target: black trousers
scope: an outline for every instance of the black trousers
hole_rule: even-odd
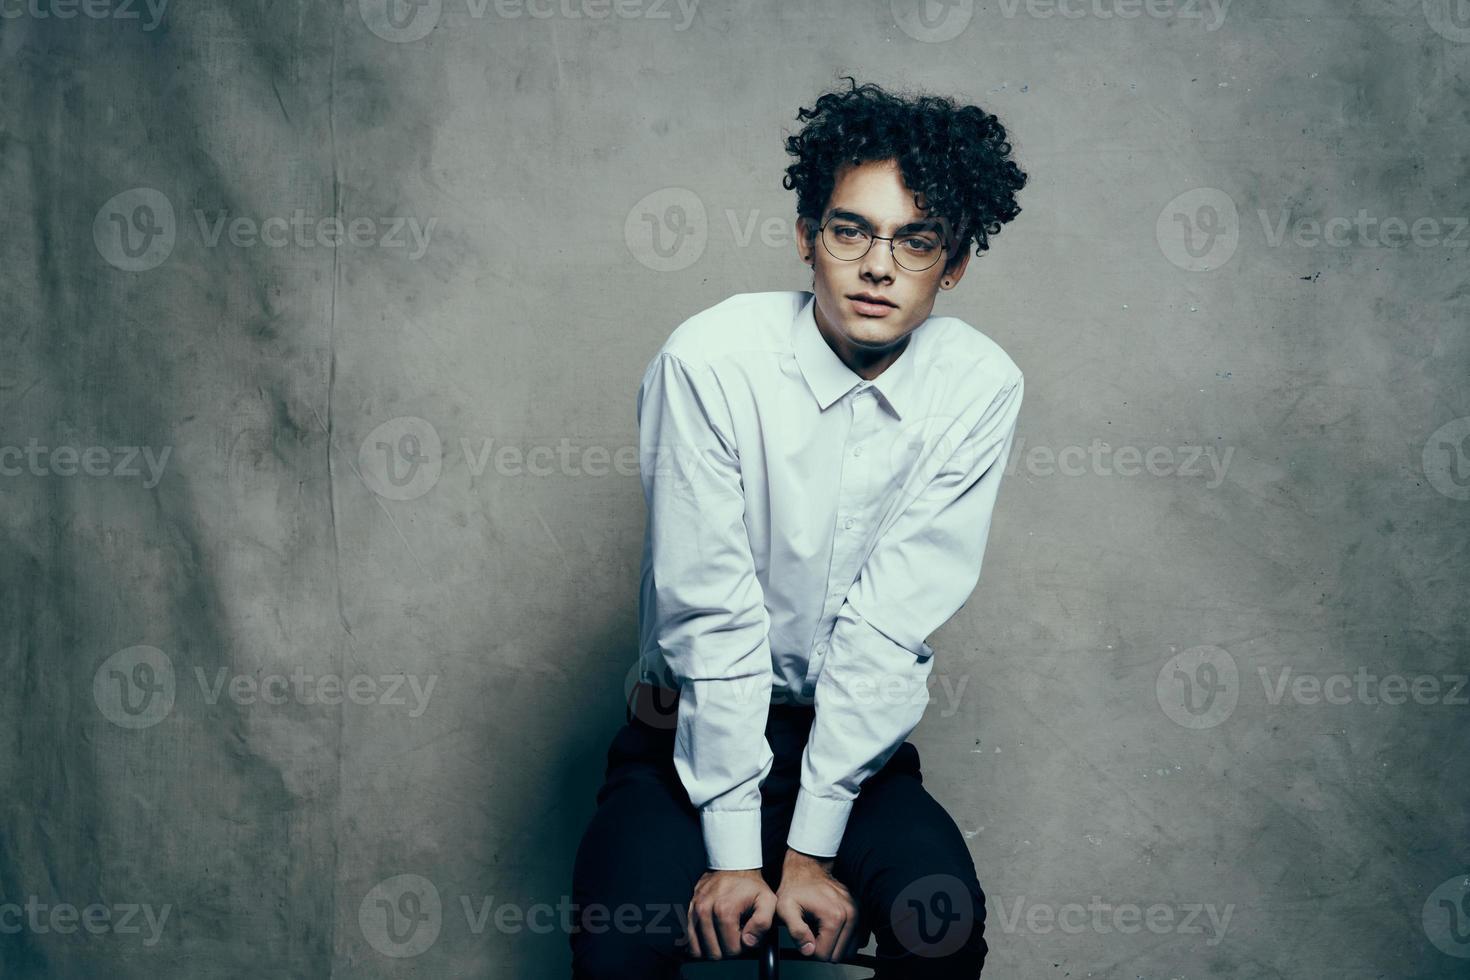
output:
[[[628,713],[608,750],[604,781],[596,796],[598,808],[579,845],[573,871],[571,951],[573,980],[673,980],[686,962],[685,924],[695,885],[708,868],[698,811],[691,803],[673,766],[674,730],[650,725]],[[860,935],[877,938],[877,956],[887,961],[880,978],[974,978],[980,975],[986,953],[984,897],[964,837],[950,816],[923,786],[919,755],[913,744],[905,742],[878,773],[865,782],[854,805],[831,873],[848,888],[860,913]],[[762,786],[763,875],[777,889],[799,782],[801,757],[815,712],[811,705],[771,705],[766,732],[774,757],[773,770]]]

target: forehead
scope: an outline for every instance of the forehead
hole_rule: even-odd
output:
[[[894,160],[845,164],[837,170],[827,213],[838,209],[861,214],[877,227],[895,227],[921,221],[931,217],[914,203],[914,193],[903,181],[900,169]]]

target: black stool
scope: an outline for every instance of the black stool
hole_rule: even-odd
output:
[[[736,957],[724,957],[719,963],[738,962],[756,960],[759,980],[779,980],[781,961],[786,960],[800,960],[810,962],[829,962],[825,961],[815,961],[803,955],[795,947],[780,945],[780,934],[783,927],[775,923],[766,933],[759,945],[750,949],[745,949]],[[840,961],[830,961],[831,965],[856,966],[876,970],[881,961],[874,955],[855,952]],[[689,962],[716,962],[707,960],[692,960]],[[873,980],[871,975],[865,980]]]

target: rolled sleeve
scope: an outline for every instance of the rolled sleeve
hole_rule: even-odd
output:
[[[927,683],[934,657],[926,638],[951,618],[967,600],[977,585],[999,487],[1013,440],[1023,394],[1023,378],[1018,372],[985,403],[969,433],[881,536],[864,563],[839,613],[815,689],[816,715],[803,756],[800,788],[787,844],[792,849],[819,857],[835,857],[861,785],[885,765],[920,721],[928,700]]]
[[[647,370],[638,400],[641,476],[648,508],[644,573],[652,575],[653,639],[680,692],[673,763],[692,803],[698,808],[710,869],[737,870],[762,867],[760,783],[769,775],[775,758],[764,735],[773,683],[768,614],[744,523],[744,501],[738,455],[722,390],[710,371],[662,351]]]

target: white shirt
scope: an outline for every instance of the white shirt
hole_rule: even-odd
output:
[[[761,868],[761,787],[775,760],[763,733],[771,701],[816,704],[787,846],[818,857],[835,856],[861,783],[881,769],[918,723],[926,705],[933,650],[925,640],[965,603],[977,583],[995,502],[1023,396],[1023,374],[998,345],[959,319],[933,315],[911,333],[906,349],[876,379],[867,382],[845,365],[819,333],[810,291],[738,294],[688,319],[673,331],[644,373],[638,396],[641,477],[648,508],[639,600],[640,678],[680,690],[674,764],[691,800],[699,809],[710,869]]]

